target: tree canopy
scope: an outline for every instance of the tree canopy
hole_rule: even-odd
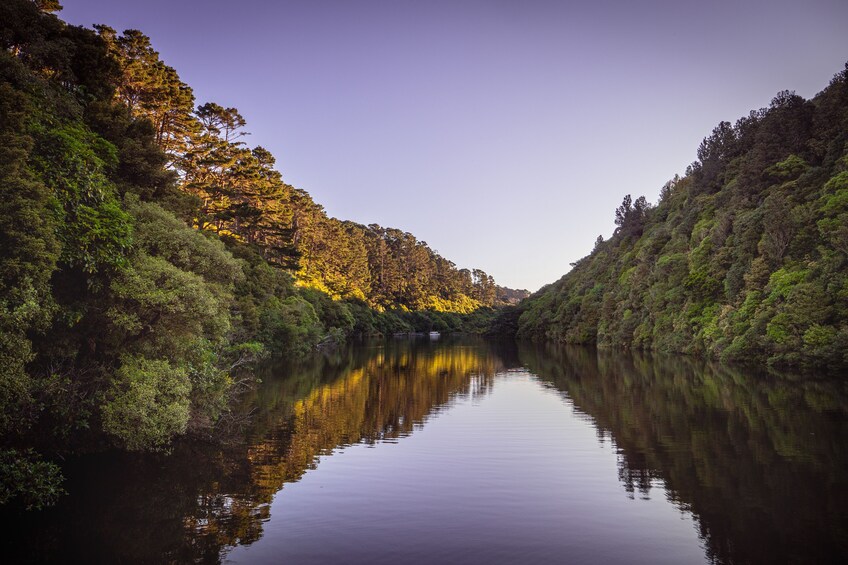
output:
[[[411,234],[398,230],[331,219],[307,192],[285,183],[269,150],[247,144],[246,122],[237,109],[210,102],[198,104],[190,87],[160,57],[147,36],[135,29],[120,33],[104,24],[90,29],[67,25],[54,14],[62,8],[55,0],[3,0],[0,9],[0,297],[0,504],[14,497],[35,508],[51,502],[62,492],[57,466],[41,458],[113,447],[129,450],[164,450],[175,436],[189,432],[209,434],[239,389],[234,368],[262,355],[304,355],[320,342],[341,341],[354,335],[437,329],[482,331],[497,306],[517,299],[515,291],[499,288],[487,274],[458,268]]]
[[[744,360],[783,365],[821,366],[837,372],[848,367],[848,182],[848,66],[810,101],[788,91],[779,92],[769,107],[754,111],[732,124],[722,121],[698,147],[698,160],[689,167],[685,177],[672,180],[663,187],[656,207],[627,195],[615,213],[616,231],[609,241],[598,240],[592,253],[574,264],[574,270],[538,292],[499,322],[498,326],[526,338],[703,354],[729,360]]]

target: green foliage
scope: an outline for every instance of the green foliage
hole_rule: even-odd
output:
[[[16,496],[30,506],[51,503],[60,492],[56,467],[39,459],[116,445],[127,450],[166,450],[172,438],[184,433],[209,434],[244,386],[234,369],[263,355],[307,356],[321,345],[359,336],[411,331],[483,331],[494,315],[491,306],[515,302],[527,293],[498,287],[486,272],[458,268],[407,232],[334,220],[305,192],[285,183],[269,151],[243,143],[245,121],[238,111],[211,102],[196,106],[192,90],[160,59],[149,38],[136,29],[119,33],[105,25],[89,29],[67,25],[51,13],[61,8],[55,0],[3,0],[0,9],[0,249],[0,474],[18,482],[0,493],[0,503]]]
[[[135,247],[149,254],[160,257],[181,269],[195,274],[209,281],[230,289],[234,284],[239,284],[245,279],[243,262],[235,259],[220,240],[190,228],[183,222],[157,204],[140,202],[132,197],[127,198],[127,208],[134,216],[136,220]]]
[[[58,236],[63,245],[61,260],[92,274],[104,268],[121,266],[131,239],[130,216],[124,212],[117,201],[113,183],[108,179],[107,172],[116,165],[116,148],[91,132],[82,124],[74,123],[36,133],[37,142],[33,152],[32,165],[35,172],[53,194],[56,201],[56,216],[59,227]]]
[[[180,189],[192,199],[179,201],[160,187],[155,191],[145,188],[133,174],[131,190],[145,198],[164,196],[173,209],[186,214],[194,226],[255,247],[264,259],[278,266],[293,270],[300,286],[317,290],[336,300],[361,301],[376,309],[431,310],[468,314],[481,307],[494,307],[516,302],[528,293],[497,286],[491,276],[480,270],[459,269],[409,233],[376,225],[365,226],[332,218],[307,193],[284,183],[279,172],[274,169],[275,159],[264,147],[248,148],[244,142],[246,121],[236,109],[209,102],[195,108],[192,90],[180,80],[176,71],[161,62],[148,37],[134,29],[120,34],[107,26],[97,26],[98,35],[116,68],[111,80],[116,100],[136,118],[151,124],[156,143],[167,156],[167,162],[178,174]],[[98,129],[126,154],[126,130],[117,132],[98,121]],[[644,198],[636,201],[628,226],[639,224],[646,208]],[[150,178],[152,167],[143,170]],[[329,327],[344,328],[331,321]],[[248,312],[254,325],[256,317]]]
[[[527,299],[495,325],[523,338],[674,351],[774,364],[814,366],[840,372],[848,366],[844,350],[848,333],[848,309],[845,305],[848,262],[848,158],[844,127],[835,125],[848,123],[848,71],[839,73],[826,89],[809,102],[789,92],[779,93],[769,108],[756,111],[732,124],[723,121],[701,145],[687,175],[665,185],[658,206],[635,205],[628,195],[616,212],[617,231],[610,240],[598,242],[592,254],[576,263],[571,273]]]
[[[348,306],[344,303],[340,301],[334,300],[324,293],[319,292],[313,289],[305,289],[300,292],[300,296],[305,300],[311,304],[317,317],[321,322],[323,326],[329,330],[338,330],[344,335],[351,334],[355,325],[355,320]]]
[[[315,310],[311,304],[300,296],[292,296],[284,300],[272,297],[263,305],[261,317],[261,330],[259,336],[262,342],[273,351],[301,357],[314,348],[322,336],[322,329]]]
[[[118,438],[123,446],[130,450],[160,449],[166,446],[173,436],[184,432],[189,418],[189,395],[191,386],[185,369],[174,367],[166,360],[155,360],[137,356],[125,356],[115,376],[107,401],[103,406],[104,430]]]
[[[32,418],[34,382],[26,367],[34,358],[30,334],[44,330],[48,326],[54,311],[54,303],[50,283],[61,249],[56,233],[58,224],[52,210],[54,200],[50,191],[27,164],[35,143],[29,131],[36,104],[33,95],[27,92],[28,82],[22,65],[4,52],[0,54],[0,182],[0,214],[5,219],[0,224],[0,436],[14,432],[19,433],[29,428]]]
[[[817,225],[822,236],[838,251],[848,257],[848,171],[842,171],[833,177],[825,184],[820,202],[820,212],[823,217],[817,221]]]
[[[766,173],[780,180],[789,180],[796,179],[810,167],[802,158],[795,154],[791,154],[784,160],[766,169]]]
[[[189,350],[193,344],[191,339],[180,339],[208,332],[214,335],[221,335],[227,331],[229,324],[227,314],[211,289],[198,275],[180,269],[162,258],[139,253],[131,266],[120,273],[113,281],[110,289],[115,301],[106,313],[116,329],[136,339],[136,345],[141,349],[152,348],[162,353],[179,354]]]
[[[0,450],[0,505],[16,500],[28,510],[37,509],[52,505],[65,492],[61,486],[63,480],[60,469],[56,464],[42,460],[32,449],[21,451],[14,449]]]

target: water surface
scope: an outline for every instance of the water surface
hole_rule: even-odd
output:
[[[474,340],[402,341],[357,346],[303,365],[270,365],[263,370],[261,387],[247,396],[224,430],[225,443],[184,441],[168,456],[105,455],[78,459],[69,466],[68,495],[55,510],[19,518],[11,531],[24,560],[108,562],[355,563],[722,563],[839,562],[848,556],[847,401],[845,383],[815,377],[770,375],[677,357],[655,357],[572,348],[519,346]]]

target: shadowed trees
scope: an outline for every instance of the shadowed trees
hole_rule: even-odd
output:
[[[654,349],[783,364],[821,366],[837,372],[848,366],[848,314],[843,301],[848,282],[847,204],[848,70],[838,73],[827,88],[809,101],[789,91],[779,92],[768,108],[755,111],[735,123],[721,122],[698,148],[698,160],[688,168],[687,175],[664,185],[656,208],[627,196],[615,212],[616,231],[610,241],[598,241],[591,255],[575,263],[573,271],[520,305],[517,335],[528,338]]]

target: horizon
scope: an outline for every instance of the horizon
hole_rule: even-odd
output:
[[[98,22],[118,29],[139,29],[195,93],[197,105],[210,101],[237,108],[247,121],[248,145],[270,149],[286,182],[307,191],[332,216],[365,224],[376,223],[409,231],[459,267],[484,269],[501,286],[534,291],[561,278],[573,262],[590,253],[598,233],[608,238],[614,229],[614,211],[626,193],[656,201],[661,186],[695,160],[698,145],[721,120],[732,122],[769,102],[781,90],[793,90],[808,99],[823,89],[848,60],[848,40],[841,28],[848,6],[824,0],[801,6],[786,2],[719,3],[708,6],[656,1],[648,9],[616,1],[577,7],[542,1],[517,7],[505,2],[402,4],[373,1],[352,5],[342,2],[288,3],[241,2],[238,13],[216,8],[218,2],[184,3],[65,0],[61,19],[87,28]],[[635,65],[621,65],[624,52]]]

